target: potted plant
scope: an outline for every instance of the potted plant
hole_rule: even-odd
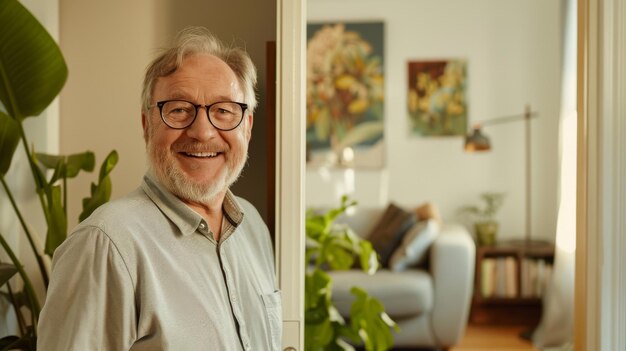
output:
[[[305,351],[338,350],[355,350],[346,340],[356,344],[363,343],[366,351],[382,351],[390,349],[393,345],[393,338],[390,328],[398,330],[398,326],[385,312],[382,303],[362,289],[354,286],[350,291],[356,297],[351,307],[349,324],[344,320],[335,307],[332,301],[332,278],[325,271],[330,270],[342,270],[351,269],[357,257],[362,270],[374,275],[378,267],[378,258],[370,242],[360,238],[347,226],[334,223],[337,217],[357,203],[344,196],[339,207],[320,214],[309,209],[306,216],[306,226],[307,246],[304,265],[308,267],[305,277]]]
[[[10,245],[4,227],[0,227],[0,251],[5,252],[11,263],[0,263],[0,284],[2,297],[7,298],[13,307],[17,322],[18,335],[0,336],[0,350],[20,349],[27,350],[36,350],[37,325],[41,304],[32,284],[33,278],[40,279],[47,289],[49,276],[44,256],[52,257],[55,250],[66,238],[68,226],[67,211],[67,181],[83,171],[92,172],[95,166],[95,156],[91,151],[68,155],[51,155],[35,152],[34,147],[29,141],[23,123],[26,118],[39,116],[60,92],[67,78],[67,66],[58,45],[34,16],[16,0],[0,0],[0,183],[3,189],[1,200],[9,202],[19,222],[37,264],[40,276],[30,276],[22,263],[23,257],[18,257],[15,248]],[[42,209],[39,213],[25,215],[6,179],[14,155],[20,144],[26,155],[27,165],[32,175],[33,187]],[[112,151],[101,166],[97,184],[91,183],[91,196],[83,199],[83,211],[80,215],[81,220],[85,218],[99,206],[109,200],[111,193],[111,181],[109,175],[118,160],[117,151]],[[29,221],[29,216],[43,216],[46,224],[45,247],[38,244],[38,237]]]
[[[462,212],[470,216],[474,224],[476,236],[479,245],[495,245],[499,224],[494,217],[502,205],[505,195],[504,193],[488,192],[480,193],[481,205],[477,206],[466,206],[460,209]]]

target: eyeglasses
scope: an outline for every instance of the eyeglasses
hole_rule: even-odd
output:
[[[208,105],[194,104],[188,101],[182,100],[167,100],[157,102],[156,105],[159,109],[161,118],[166,125],[173,129],[185,129],[193,124],[198,113],[198,109],[202,107],[206,109],[209,122],[217,129],[223,131],[228,131],[237,128],[243,119],[244,112],[248,107],[246,103],[232,102],[218,102]]]

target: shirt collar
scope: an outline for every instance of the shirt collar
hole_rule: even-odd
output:
[[[178,228],[182,235],[191,235],[199,228],[207,228],[207,224],[203,217],[186,205],[168,190],[148,172],[143,178],[142,189],[154,203]],[[243,221],[243,212],[240,205],[232,192],[227,190],[222,207],[226,218],[235,228]]]
[[[223,205],[223,209],[227,219],[235,228],[242,222],[244,214],[242,209],[239,203],[233,193],[228,189],[226,193]]]

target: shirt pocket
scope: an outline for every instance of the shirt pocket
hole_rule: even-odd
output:
[[[262,295],[262,298],[265,308],[269,331],[271,348],[274,350],[279,351],[281,346],[282,332],[282,304],[281,291],[277,290],[269,294]]]

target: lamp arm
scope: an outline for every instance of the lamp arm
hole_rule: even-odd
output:
[[[516,121],[529,119],[538,117],[540,115],[536,112],[527,112],[529,113],[520,114],[516,115],[506,116],[496,118],[487,120],[482,122],[476,122],[481,126],[487,126],[491,125],[502,124]]]

